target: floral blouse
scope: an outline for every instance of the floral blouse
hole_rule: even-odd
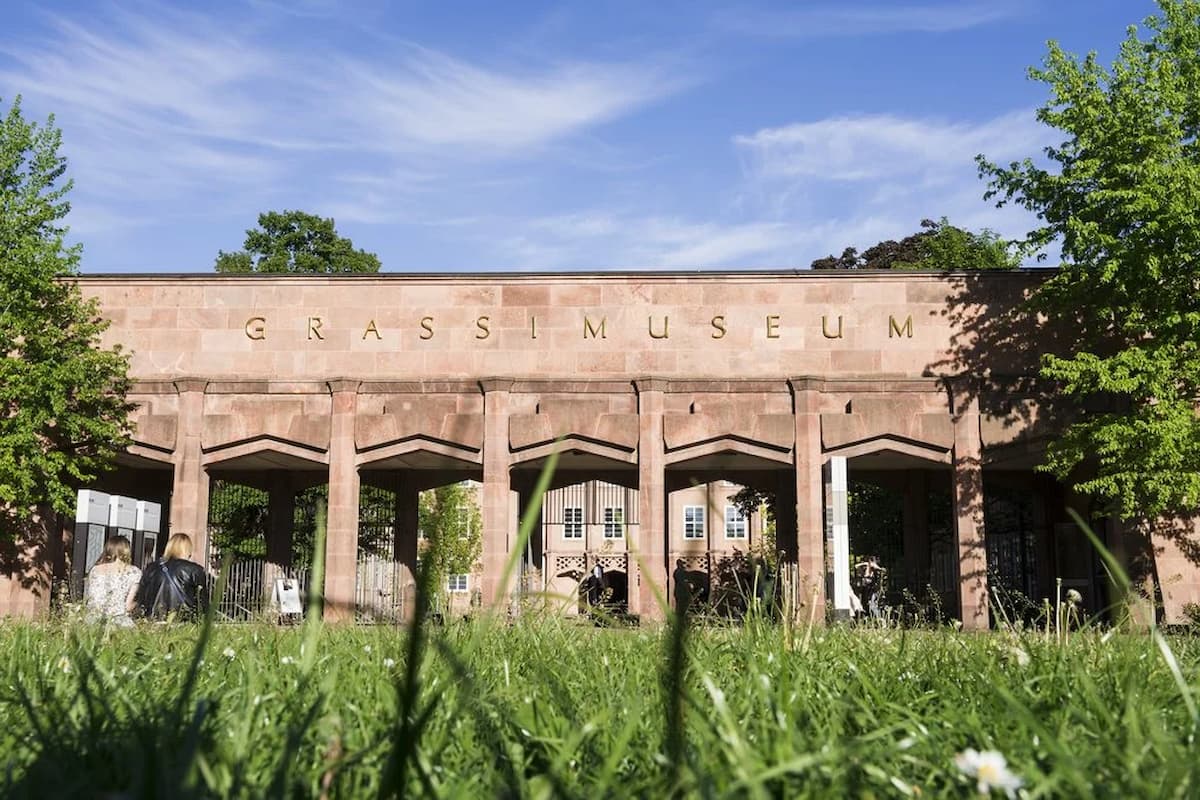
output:
[[[84,600],[86,617],[89,621],[98,622],[105,621],[123,627],[133,626],[133,622],[126,609],[126,600],[131,589],[139,583],[142,571],[136,566],[129,565],[122,571],[93,571],[88,577]]]

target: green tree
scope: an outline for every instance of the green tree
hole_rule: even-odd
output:
[[[1045,149],[1045,166],[1028,159],[1001,167],[979,156],[980,173],[990,179],[988,196],[1034,211],[1043,223],[1028,234],[1023,245],[1033,253],[1057,242],[1063,259],[1059,269],[1037,292],[1032,306],[1072,339],[1065,355],[1043,355],[1041,370],[1073,408],[1088,409],[1051,445],[1046,468],[1126,518],[1194,510],[1200,500],[1200,418],[1196,417],[1200,388],[1200,12],[1198,0],[1160,0],[1161,13],[1145,20],[1145,39],[1131,26],[1112,66],[1104,69],[1093,52],[1080,59],[1051,42],[1042,67],[1029,70],[1032,78],[1049,86],[1049,100],[1037,111],[1037,119],[1062,135],[1062,141]]]
[[[243,250],[232,252],[219,251],[215,265],[216,272],[225,273],[276,273],[301,274],[374,273],[380,270],[380,261],[376,255],[354,247],[350,239],[338,235],[333,218],[325,218],[299,211],[265,212],[259,215],[257,228],[247,230]]]
[[[51,116],[44,126],[24,119],[18,97],[0,123],[0,538],[11,540],[37,518],[37,507],[48,505],[65,514],[74,511],[76,488],[94,479],[130,441],[127,358],[118,347],[100,348],[100,338],[107,326],[94,299],[85,299],[74,281],[81,255],[80,245],[67,246],[64,219],[70,207],[66,198],[73,182],[64,179],[67,160],[58,154],[61,136]]]
[[[481,517],[475,488],[470,483],[458,482],[422,492],[419,505],[419,528],[423,539],[420,557],[429,570],[430,585],[438,594],[444,589],[447,576],[455,574],[468,574],[474,572],[482,551],[482,534]]]
[[[831,255],[811,262],[812,269],[872,269],[959,271],[982,270],[1009,270],[1019,267],[1019,258],[1007,242],[989,229],[976,233],[951,225],[945,216],[938,221],[926,219],[921,221],[921,230],[903,239],[881,241],[860,254],[854,247],[847,247],[839,257]]]

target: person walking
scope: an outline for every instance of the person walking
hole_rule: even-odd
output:
[[[135,598],[142,574],[141,570],[131,563],[132,548],[127,536],[111,536],[106,540],[103,552],[89,573],[84,596],[85,618],[91,622],[107,623],[120,627],[130,627],[134,624],[130,615],[136,608]]]
[[[192,540],[187,534],[175,534],[169,540],[160,561],[147,567],[138,586],[136,600],[143,616],[156,620],[194,619],[203,614],[208,604],[208,575],[200,565],[190,560],[192,553]]]

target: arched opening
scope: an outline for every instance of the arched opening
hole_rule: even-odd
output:
[[[479,487],[483,472],[476,451],[418,438],[371,449],[359,455],[362,495],[355,580],[355,619],[361,623],[400,623],[411,619],[418,601],[418,577],[422,569],[429,579],[424,600],[436,620],[463,615],[482,604]],[[368,492],[378,499],[368,502]]]
[[[627,449],[570,438],[558,445],[556,464],[537,519],[521,556],[517,593],[569,615],[593,615],[599,621],[621,619],[630,612],[631,575],[637,574],[631,547],[639,532],[639,507],[636,465]],[[533,500],[535,488],[553,450],[540,448],[519,454],[510,478],[519,498],[516,519],[520,521]]]
[[[228,563],[228,572],[224,594],[212,599],[220,616],[234,620],[250,620],[272,614],[280,581],[295,581],[302,597],[307,594],[315,544],[317,504],[327,499],[326,466],[322,452],[265,439],[209,452],[204,459],[209,478],[207,547],[206,561],[213,571]]]
[[[826,500],[833,523],[830,594],[835,617],[882,618],[907,624],[944,621],[960,616],[960,599],[951,487],[950,453],[942,447],[886,436],[830,451],[828,455]],[[837,520],[845,520],[845,530],[840,532]]]
[[[796,549],[795,480],[790,451],[728,438],[677,449],[667,455],[667,561],[670,572],[670,598],[677,609],[686,602],[691,612],[739,620],[753,607],[766,614],[776,614],[785,598],[784,583],[796,578],[794,567]]]
[[[985,490],[984,509],[989,586],[994,617],[1039,624],[1044,620],[1047,607],[1072,590],[1082,597],[1077,609],[1086,614],[1100,614],[1108,610],[1114,595],[1100,555],[1066,509],[1070,505],[1086,519],[1094,519],[1093,530],[1103,538],[1107,526],[1103,517],[1091,513],[1091,503],[1085,498],[1074,494],[1051,476],[1034,470],[1041,460],[1042,442],[1034,441],[996,447],[986,452],[983,468]],[[1112,547],[1123,555],[1123,542],[1107,542]]]

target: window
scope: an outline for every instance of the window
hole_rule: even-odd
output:
[[[746,518],[736,506],[729,505],[725,507],[725,535],[727,539],[745,539],[747,535],[747,522]]]
[[[447,589],[449,592],[460,593],[468,591],[468,574],[453,574],[448,576],[447,583]]]
[[[563,539],[583,539],[583,511],[582,507],[565,507],[563,514]]]
[[[621,507],[608,507],[604,509],[604,538],[608,539],[623,538],[624,532],[624,509]]]
[[[705,510],[703,506],[684,506],[684,539],[701,539],[705,538]]]

